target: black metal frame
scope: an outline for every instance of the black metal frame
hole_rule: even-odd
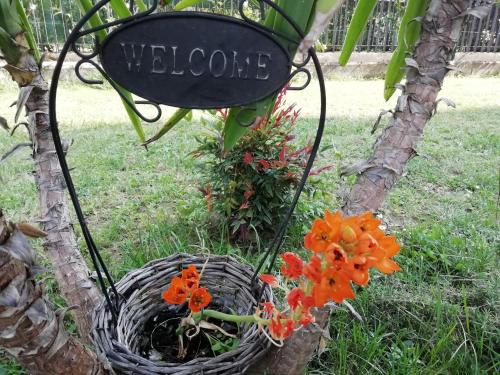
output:
[[[74,27],[63,47],[53,73],[49,100],[49,108],[50,124],[57,154],[73,205],[85,239],[92,261],[97,273],[99,283],[111,312],[115,325],[117,320],[117,307],[121,302],[121,297],[117,291],[111,276],[99,252],[88,227],[81,207],[65,156],[58,128],[56,109],[57,90],[62,66],[68,52],[72,49],[80,58],[75,67],[75,74],[83,82],[89,84],[103,84],[102,80],[93,80],[84,78],[80,70],[82,64],[90,64],[95,67],[139,117],[146,122],[155,122],[162,116],[160,104],[149,101],[130,101],[110,78],[104,69],[93,59],[99,55],[101,45],[96,37],[95,50],[88,54],[84,54],[76,48],[76,43],[81,37],[146,17],[154,12],[158,6],[158,0],[153,0],[152,6],[148,10],[134,14],[129,17],[106,23],[100,26],[82,30],[91,17],[110,2],[110,0],[100,0],[82,18]],[[315,68],[321,96],[321,107],[316,137],[308,160],[290,207],[279,227],[275,237],[255,271],[252,281],[253,285],[257,287],[257,277],[269,257],[268,272],[272,269],[284,239],[291,218],[309,175],[318,152],[324,129],[326,114],[326,93],[324,79],[320,64],[315,51],[311,47],[307,58],[302,63],[295,63],[290,59],[295,70],[290,74],[289,81],[300,73],[304,73],[307,78],[306,83],[299,87],[289,87],[290,90],[303,90],[311,81],[311,74],[306,66],[311,60]],[[268,34],[284,39],[298,46],[304,37],[304,32],[284,11],[271,0],[259,0],[261,15],[263,20],[266,5],[274,9],[290,24],[297,34],[298,40],[274,31],[248,18],[244,12],[244,5],[247,0],[240,0],[240,14],[244,22],[257,28]],[[149,118],[145,116],[138,110],[136,105],[153,105],[157,110],[156,116]],[[108,280],[113,297],[108,292],[104,279]],[[134,0],[130,0],[129,7],[132,14],[134,11]],[[264,289],[255,291],[260,297]],[[240,123],[241,126],[250,126],[251,123]],[[241,112],[245,110],[253,110],[253,108],[244,108]]]

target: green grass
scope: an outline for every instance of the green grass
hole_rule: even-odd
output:
[[[452,78],[446,80],[442,95],[456,101],[457,109],[449,109],[443,104],[427,128],[417,157],[412,160],[403,178],[391,193],[380,212],[389,229],[401,239],[404,247],[397,259],[404,271],[389,278],[373,273],[371,285],[358,292],[358,297],[352,304],[363,318],[361,322],[342,306],[332,315],[330,329],[332,339],[309,367],[308,374],[492,374],[500,372],[499,275],[497,270],[499,249],[498,200],[500,175],[499,78]],[[59,96],[59,118],[63,136],[75,140],[68,157],[82,204],[97,242],[117,278],[149,261],[178,251],[228,253],[253,261],[241,251],[227,245],[224,232],[213,234],[203,200],[197,189],[199,175],[197,163],[187,155],[197,145],[193,136],[205,131],[199,117],[191,124],[183,123],[146,151],[139,146],[133,129],[127,122],[118,99],[111,91],[64,85]],[[337,166],[355,162],[368,155],[374,139],[370,130],[380,108],[391,108],[395,103],[385,104],[382,99],[383,81],[331,81],[327,83],[329,103],[327,128],[323,144],[335,146],[321,157]],[[29,152],[25,150],[0,166],[0,205],[14,221],[36,221],[37,201]],[[314,201],[307,199],[301,205],[334,209],[339,206],[354,178],[340,180],[336,169],[321,176],[319,183],[325,194]],[[305,92],[291,94],[288,100],[297,102],[303,113],[298,129],[299,139],[304,140],[313,136],[316,123],[318,97],[313,86]],[[0,114],[12,120],[13,110],[6,107],[14,100],[15,89],[8,85],[0,88]],[[13,139],[0,131],[0,155],[25,137],[19,132]],[[14,363],[4,360],[0,365],[0,374],[18,374],[19,370]],[[290,244],[297,243],[306,228],[292,228]],[[146,125],[147,134],[153,134],[159,125]],[[49,287],[55,289],[54,281],[48,277]],[[64,303],[52,293],[52,298],[59,304]]]

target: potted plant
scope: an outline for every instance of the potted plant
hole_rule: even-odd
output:
[[[279,346],[294,332],[314,322],[312,310],[331,302],[339,303],[356,297],[352,285],[365,286],[369,280],[369,269],[374,268],[388,275],[400,269],[392,259],[401,249],[395,237],[386,235],[379,228],[380,222],[369,213],[352,217],[343,217],[341,213],[325,212],[324,218],[315,220],[310,231],[304,238],[304,246],[309,252],[306,260],[293,252],[283,252],[279,275],[262,274],[254,284],[252,268],[228,256],[211,256],[179,254],[151,262],[144,267],[130,273],[115,286],[123,299],[119,307],[117,325],[113,324],[107,304],[103,303],[96,310],[93,337],[98,350],[118,373],[149,374],[243,374],[257,361],[264,356],[271,344]],[[276,302],[272,289],[285,297],[282,303]]]

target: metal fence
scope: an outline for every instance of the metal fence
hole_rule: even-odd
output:
[[[27,10],[29,18],[34,28],[36,38],[39,44],[46,50],[58,52],[71,29],[80,18],[82,14],[74,0],[23,0]],[[391,51],[396,47],[398,26],[404,9],[405,0],[380,0],[376,6],[370,21],[358,45],[357,50],[378,52]],[[464,52],[500,52],[500,6],[494,6],[486,17],[481,20],[468,15],[459,40],[458,50]],[[347,0],[337,13],[328,28],[321,37],[322,48],[326,51],[340,51],[357,0]],[[237,15],[239,0],[205,0],[198,6],[199,10]],[[84,48],[91,44],[91,39],[84,39],[79,47]],[[104,17],[112,17],[111,13],[102,15]],[[477,0],[469,0],[473,3]]]

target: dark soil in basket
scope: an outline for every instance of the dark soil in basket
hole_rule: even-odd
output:
[[[186,306],[177,311],[164,311],[153,317],[146,322],[142,336],[139,337],[139,345],[140,355],[145,358],[152,360],[173,363],[182,363],[187,362],[195,358],[206,357],[213,357],[226,351],[231,350],[233,346],[237,345],[238,340],[229,338],[215,331],[202,329],[200,333],[190,340],[184,334],[183,339],[185,351],[183,358],[179,358],[179,341],[176,331],[182,319],[188,315]],[[238,335],[238,327],[234,324],[210,318],[209,322],[220,327],[230,334]]]

